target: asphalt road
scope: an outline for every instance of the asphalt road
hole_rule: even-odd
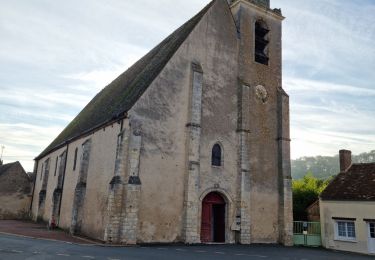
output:
[[[189,260],[213,259],[217,260],[250,259],[258,260],[275,259],[311,260],[320,259],[334,260],[355,259],[374,259],[374,257],[365,256],[340,252],[336,252],[313,248],[288,248],[280,246],[268,245],[253,245],[249,246],[239,245],[215,245],[187,246],[183,245],[123,247],[107,247],[95,245],[77,245],[64,242],[40,240],[36,239],[4,235],[0,235],[0,260],[21,260],[51,259],[58,260],[63,259],[67,260],[74,259],[84,260],[85,259],[97,259],[114,260],[118,259],[135,260],[151,259],[154,260],[164,260],[168,259]]]

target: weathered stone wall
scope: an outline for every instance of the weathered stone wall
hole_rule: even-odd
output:
[[[138,118],[143,122],[143,147],[141,155],[140,178],[142,183],[138,242],[177,242],[181,241],[200,242],[200,215],[201,201],[210,190],[219,190],[228,201],[227,220],[228,242],[234,242],[234,232],[229,230],[236,214],[234,205],[237,189],[237,87],[237,38],[236,29],[229,8],[224,1],[218,1],[200,22],[153,83],[130,112],[130,116]],[[199,64],[202,68],[202,104],[192,104],[193,86],[193,72],[192,63]],[[211,149],[216,142],[220,142],[224,150],[224,166],[220,168],[211,168]],[[199,113],[191,119],[192,111],[201,107],[201,120],[195,121]],[[191,198],[186,199],[185,192],[188,188],[192,190]],[[198,139],[198,143],[191,143],[191,136]],[[184,212],[184,205],[191,208],[189,212]],[[190,184],[183,183],[188,182],[189,174],[192,178]],[[186,213],[190,216],[184,220]],[[202,134],[199,139],[199,130]],[[188,230],[183,226],[187,224]]]
[[[55,166],[55,158],[67,150],[67,157],[59,226],[69,229],[74,221],[74,202],[80,204],[80,233],[110,242],[131,244],[137,242],[180,242],[195,243],[200,242],[201,208],[204,197],[212,191],[220,192],[226,202],[226,243],[240,242],[245,244],[257,242],[270,243],[285,242],[291,226],[291,212],[288,98],[281,90],[281,17],[240,0],[232,9],[235,20],[226,1],[220,0],[215,3],[131,110],[121,125],[116,123],[71,143],[67,146],[52,153],[38,162],[38,175],[44,162],[50,157],[50,168]],[[254,62],[254,23],[261,17],[270,30],[268,52],[270,59],[268,67]],[[53,196],[59,177],[51,175],[51,169],[46,190],[46,203],[42,218],[49,220],[53,214]],[[211,151],[215,143],[221,144],[223,156],[222,166],[216,167],[211,166]],[[88,165],[81,162],[82,144],[91,139],[90,159]],[[85,183],[80,202],[74,196],[77,183]],[[43,189],[37,174],[37,182],[34,197]],[[78,148],[77,168],[73,171],[74,151]],[[36,215],[38,206],[33,203],[33,211]],[[82,165],[89,167],[82,172]]]
[[[240,1],[231,7],[240,32],[239,69],[239,79],[250,88],[247,106],[247,114],[249,122],[248,143],[250,187],[248,215],[251,223],[251,243],[269,243],[282,242],[281,238],[284,233],[284,227],[289,230],[291,223],[291,208],[290,179],[288,179],[289,140],[281,144],[279,138],[289,139],[289,133],[285,133],[285,137],[281,135],[279,120],[283,120],[282,116],[288,115],[289,110],[280,116],[278,109],[278,89],[282,87],[281,64],[281,56],[282,52],[281,45],[281,17],[261,8],[257,8],[245,1]],[[254,52],[255,48],[255,24],[258,19],[262,21],[270,31],[266,37],[270,41],[266,51],[269,57],[269,64],[265,65],[255,62]],[[287,216],[288,226],[280,214]],[[285,124],[289,125],[289,118]],[[287,188],[284,190],[284,183]]]
[[[70,229],[70,234],[82,234],[82,228],[85,217],[87,219],[91,216],[84,216],[84,209],[86,205],[86,191],[88,171],[90,161],[91,147],[92,140],[89,137],[82,145],[82,155],[80,160],[79,171],[79,175],[76,186],[74,196],[72,212],[72,217]]]
[[[52,201],[52,211],[51,215],[49,219],[49,225],[52,226],[56,226],[59,222],[60,210],[61,206],[62,194],[64,183],[65,174],[66,158],[67,154],[65,150],[62,154],[57,157],[56,158],[55,167],[55,171],[54,176],[58,175],[57,176],[57,181],[56,186],[53,192]]]
[[[31,201],[31,189],[32,184],[30,180],[27,175],[22,168],[22,166],[14,164],[7,172],[0,175],[0,219],[22,219],[28,216],[29,209]]]
[[[44,221],[49,222],[52,214],[53,193],[57,185],[58,178],[57,175],[57,170],[55,175],[56,158],[58,158],[67,148],[61,148],[38,161],[36,169],[35,184],[33,197],[31,214],[34,220]],[[48,169],[48,181],[45,176],[46,170],[46,165]],[[42,202],[45,205],[41,205]],[[48,166],[47,164],[48,160]]]
[[[72,213],[75,190],[78,180],[82,156],[82,144],[91,138],[91,145],[90,160],[88,165],[87,174],[85,200],[84,206],[82,210],[83,221],[82,221],[80,233],[98,239],[103,240],[107,211],[108,186],[114,174],[115,161],[116,155],[116,147],[117,137],[120,132],[121,127],[120,123],[115,123],[99,130],[93,134],[84,137],[69,144],[68,150],[66,146],[54,152],[39,160],[35,186],[33,208],[32,212],[35,218],[37,213],[38,195],[41,189],[42,183],[40,177],[41,165],[47,158],[51,158],[51,167],[46,192],[46,204],[43,216],[44,221],[50,221],[52,215],[54,191],[58,185],[59,177],[59,169],[54,176],[55,164],[55,159],[65,151],[67,151],[67,156],[60,215],[58,222],[59,227],[70,230],[72,222]],[[75,148],[78,148],[78,155],[76,169],[73,170]]]

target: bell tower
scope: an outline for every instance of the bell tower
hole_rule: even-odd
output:
[[[241,220],[240,243],[268,243],[274,241],[288,245],[292,245],[292,205],[291,182],[289,121],[289,98],[282,86],[282,25],[283,17],[280,9],[270,9],[270,0],[236,0],[229,3],[237,27],[239,44],[238,57],[238,78],[239,98],[238,131],[240,161],[241,193],[238,209]]]

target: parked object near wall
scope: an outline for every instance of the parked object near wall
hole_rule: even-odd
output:
[[[29,213],[33,183],[32,182],[32,177],[28,176],[19,161],[2,165],[2,161],[0,164],[0,219],[24,219],[28,217]]]
[[[346,150],[340,150],[340,167],[341,171],[331,182],[323,192],[320,197],[320,210],[322,229],[323,246],[330,249],[349,251],[370,254],[375,254],[375,163],[351,164],[351,152]]]

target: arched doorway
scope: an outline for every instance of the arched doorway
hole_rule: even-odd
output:
[[[220,194],[216,192],[211,192],[203,199],[202,204],[201,230],[201,243],[216,242],[225,242],[225,220],[226,202]]]

